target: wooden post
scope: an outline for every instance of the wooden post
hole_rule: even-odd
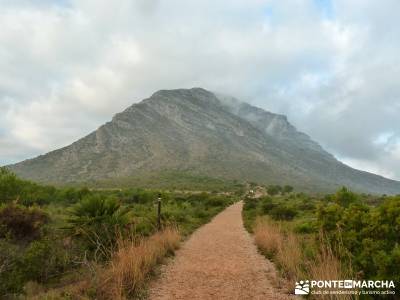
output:
[[[161,230],[161,194],[159,194],[158,197],[158,207],[157,220],[157,224],[158,230]]]

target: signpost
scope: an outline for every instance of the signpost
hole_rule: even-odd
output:
[[[161,228],[161,193],[159,193],[158,196],[157,207],[158,205],[157,220],[157,225],[159,231]]]

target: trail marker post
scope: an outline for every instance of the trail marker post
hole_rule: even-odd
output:
[[[157,225],[159,231],[161,228],[161,195],[159,192],[158,196],[157,205]]]

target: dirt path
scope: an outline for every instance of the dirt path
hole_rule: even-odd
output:
[[[176,258],[164,267],[160,278],[150,288],[150,299],[186,300],[229,299],[294,299],[287,295],[273,287],[273,282],[276,277],[276,272],[272,264],[258,253],[251,237],[243,227],[241,212],[243,203],[239,202],[229,207],[217,216],[209,223],[197,230],[176,254]]]

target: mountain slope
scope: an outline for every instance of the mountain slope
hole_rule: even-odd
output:
[[[193,89],[165,90],[154,93],[151,97],[133,105],[87,136],[66,147],[35,158],[10,166],[20,176],[37,181],[63,184],[67,183],[88,182],[117,178],[144,177],[170,170],[227,179],[250,180],[262,183],[286,183],[302,188],[310,187],[324,190],[333,189],[340,185],[346,185],[362,191],[377,193],[400,193],[400,183],[375,175],[353,169],[339,162],[305,134],[297,131],[287,120],[285,116],[274,114],[227,97],[219,96],[200,88]]]

